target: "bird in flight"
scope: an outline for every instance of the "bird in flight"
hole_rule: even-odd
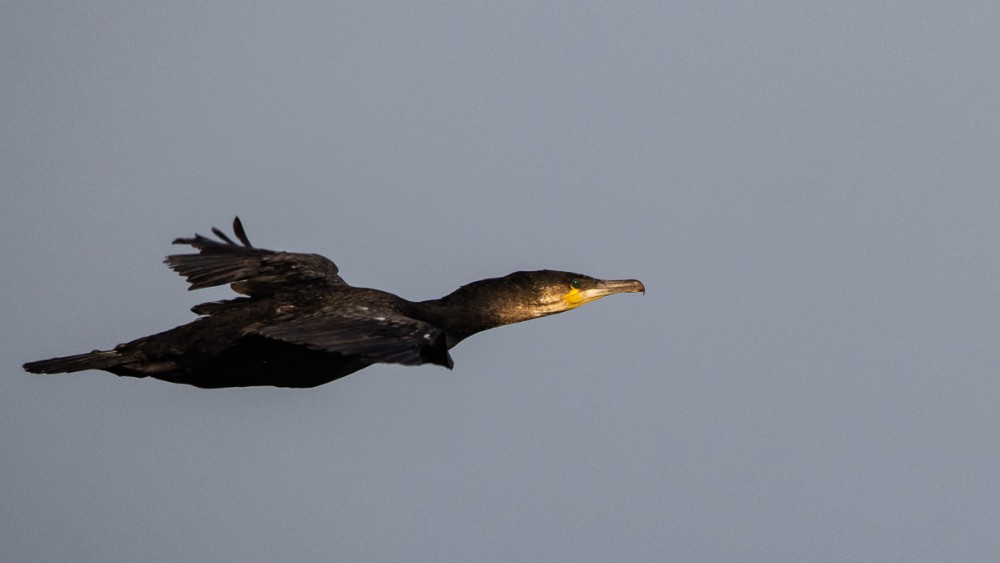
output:
[[[579,274],[548,270],[514,272],[506,276],[473,282],[439,299],[414,302],[380,290],[350,286],[340,276],[336,264],[317,254],[273,251],[252,246],[238,216],[232,224],[237,243],[218,228],[212,229],[218,240],[200,235],[173,240],[174,244],[189,245],[199,252],[167,256],[165,263],[189,281],[191,290],[228,284],[240,297],[197,305],[191,309],[200,317],[190,323],[105,350],[26,363],[25,371],[44,374],[102,370],[122,376],[147,377],[204,388],[263,386],[306,388],[324,384],[377,363],[416,365],[427,363],[453,368],[449,350],[462,340],[484,330],[569,310],[610,294],[645,292],[639,280],[602,280]]]

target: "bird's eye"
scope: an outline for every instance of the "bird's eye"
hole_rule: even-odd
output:
[[[575,289],[579,289],[581,284],[580,280],[576,278],[575,278],[570,281],[571,288]]]

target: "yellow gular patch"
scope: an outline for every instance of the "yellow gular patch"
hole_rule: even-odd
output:
[[[592,299],[586,299],[581,291],[576,288],[572,288],[569,292],[562,297],[563,300],[569,308],[575,308],[587,302]]]

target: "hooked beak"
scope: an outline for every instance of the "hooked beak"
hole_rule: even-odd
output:
[[[563,300],[569,308],[574,308],[605,296],[620,293],[645,293],[644,285],[639,280],[593,280],[589,286],[580,290],[575,289],[563,297]]]
[[[584,294],[592,292],[598,294],[593,298],[602,297],[616,293],[646,293],[646,286],[642,285],[642,282],[638,280],[597,280],[597,284],[594,287],[584,290]]]
[[[581,291],[586,299],[590,300],[617,293],[645,293],[645,286],[638,280],[633,280],[598,280],[594,286]]]

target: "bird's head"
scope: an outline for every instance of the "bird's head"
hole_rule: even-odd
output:
[[[561,312],[575,308],[605,296],[618,293],[633,293],[646,291],[643,284],[637,280],[603,280],[580,274],[558,271],[543,270],[539,271],[517,272],[500,279],[507,281],[505,292],[509,294],[515,302],[520,303],[532,313],[531,317],[542,316]]]
[[[477,281],[462,287],[446,299],[457,298],[463,302],[475,301],[477,309],[491,318],[494,327],[566,311],[611,294],[645,292],[643,284],[637,280],[603,280],[576,273],[548,270],[514,272],[506,276]]]

